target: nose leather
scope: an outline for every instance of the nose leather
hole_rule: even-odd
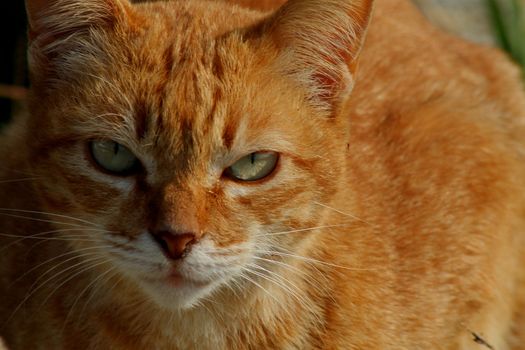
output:
[[[184,257],[189,251],[192,245],[196,242],[196,238],[195,234],[191,233],[176,233],[168,231],[163,231],[161,232],[151,234],[162,249],[165,255],[169,258],[173,260],[178,260]]]

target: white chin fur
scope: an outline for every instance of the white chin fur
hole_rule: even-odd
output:
[[[168,283],[161,280],[156,281],[144,281],[140,283],[140,285],[146,294],[160,307],[167,310],[182,310],[189,309],[196,306],[201,299],[211,294],[215,288],[215,284],[212,284],[204,286],[198,286],[190,282],[184,283],[180,285],[173,286]]]

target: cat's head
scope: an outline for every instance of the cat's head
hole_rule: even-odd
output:
[[[29,162],[33,171],[43,177],[36,188],[45,211],[74,218],[62,225],[64,237],[81,237],[70,242],[72,249],[104,266],[106,261],[164,307],[185,308],[228,283],[250,284],[263,266],[272,269],[272,259],[290,259],[302,245],[311,244],[310,228],[322,225],[325,209],[340,188],[345,166],[347,119],[340,115],[353,85],[354,72],[371,11],[371,0],[292,0],[271,17],[216,2],[172,1],[132,5],[124,0],[27,0],[30,29],[29,58],[33,88],[27,136],[31,134]]]

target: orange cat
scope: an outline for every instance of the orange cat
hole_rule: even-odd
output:
[[[1,333],[10,349],[485,349],[510,350],[525,349],[525,96],[517,68],[497,50],[475,46],[443,34],[425,21],[407,0],[291,0],[273,14],[256,11],[280,5],[283,1],[248,2],[167,1],[132,5],[125,0],[28,0],[32,92],[29,116],[18,118],[0,138],[0,295]]]

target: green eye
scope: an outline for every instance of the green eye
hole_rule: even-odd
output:
[[[113,141],[107,140],[96,140],[90,142],[89,146],[92,157],[99,166],[108,172],[123,176],[128,175],[134,171],[135,171],[139,163],[137,157],[126,147]]]
[[[227,174],[232,178],[243,181],[256,181],[264,178],[270,175],[275,170],[279,157],[277,153],[273,152],[256,152],[242,158],[227,169]]]

